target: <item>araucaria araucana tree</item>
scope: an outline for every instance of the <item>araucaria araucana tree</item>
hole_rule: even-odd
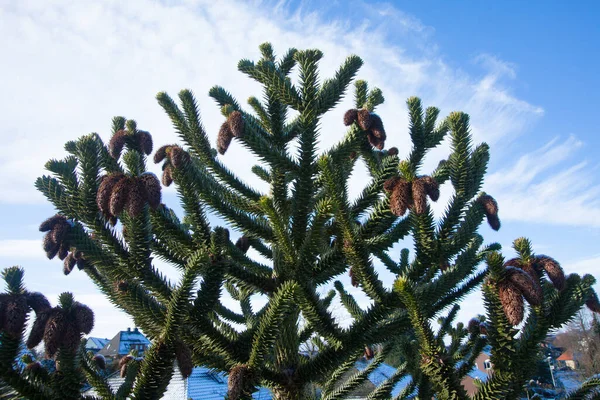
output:
[[[406,159],[400,160],[397,148],[385,148],[393,139],[374,110],[385,101],[381,91],[360,80],[354,84],[355,107],[344,114],[345,131],[337,145],[319,154],[320,119],[341,101],[362,64],[360,57],[350,56],[330,79],[321,80],[318,69],[321,51],[292,49],[277,60],[270,45],[262,44],[260,61],[240,60],[238,69],[263,86],[262,100],[251,96],[247,110],[224,88],[214,87],[209,91],[225,118],[213,147],[202,124],[196,101],[189,90],[180,91],[178,102],[162,92],[157,97],[180,137],[180,143],[160,147],[153,155],[154,162],[162,164],[162,186],[175,186],[184,214],[178,215],[161,201],[161,184],[156,176],[146,171],[147,156],[152,154],[152,137],[132,120],[113,118],[112,136],[106,145],[97,133],[66,143],[67,158],[46,164],[52,175],[39,178],[35,185],[59,210],[43,246],[49,257],[63,258],[65,274],[78,265],[113,303],[132,317],[154,344],[141,363],[130,396],[139,400],[161,398],[177,360],[184,376],[190,373],[192,365],[202,365],[229,373],[229,400],[249,399],[258,386],[268,386],[277,400],[305,399],[308,387],[320,387],[322,399],[339,399],[349,395],[383,359],[393,345],[407,356],[395,375],[369,395],[369,399],[389,399],[395,383],[409,374],[413,381],[397,398],[469,399],[461,382],[485,344],[491,344],[494,373],[474,397],[478,399],[517,399],[532,370],[539,344],[548,332],[566,323],[586,301],[594,304],[593,276],[565,275],[556,260],[534,253],[526,238],[514,241],[520,257],[505,262],[498,244],[485,245],[477,229],[485,219],[494,230],[500,229],[497,202],[481,189],[489,158],[488,144],[472,144],[468,114],[454,111],[440,121],[437,107],[424,108],[417,97],[407,99],[412,146]],[[230,146],[243,146],[261,161],[251,170],[271,187],[267,194],[250,187],[220,161]],[[486,322],[453,325],[461,298],[482,285],[487,313]],[[424,155],[445,140],[451,144],[450,154],[432,172],[423,169]],[[359,160],[367,166],[369,177],[357,198],[350,199],[347,184]],[[349,273],[353,285],[361,289],[371,302],[362,308],[337,278]],[[340,327],[330,310],[334,298],[339,298],[353,318],[348,327]],[[429,204],[438,200],[443,183],[453,189],[442,217],[436,219]],[[152,262],[158,257],[181,270],[181,280],[173,285]],[[214,213],[243,236],[233,243],[226,228],[209,226],[208,213]],[[358,356],[376,357],[367,370],[347,376]],[[391,290],[378,278],[376,263],[398,276]],[[241,314],[228,308],[219,300],[224,289],[240,304]],[[311,339],[320,349],[312,358],[301,355],[300,346]],[[412,238],[413,246],[397,255],[388,252],[396,242]],[[257,293],[268,298],[264,308],[252,308],[251,297]],[[266,262],[247,257],[249,247],[257,251]],[[434,331],[431,323],[445,311],[438,330]],[[334,289],[322,296],[320,288],[333,284]],[[378,344],[384,349],[375,355],[371,347]],[[298,79],[289,78],[294,68]]]

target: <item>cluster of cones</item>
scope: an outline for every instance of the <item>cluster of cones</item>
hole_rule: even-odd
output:
[[[70,352],[75,353],[79,346],[82,334],[89,334],[93,328],[94,324],[94,314],[90,308],[78,302],[74,302],[69,309],[58,307],[51,308],[50,305],[46,299],[41,300],[42,295],[38,294],[38,303],[37,310],[32,306],[36,314],[36,319],[33,325],[26,344],[29,349],[35,348],[43,340],[45,345],[46,357],[53,357],[60,348]]]
[[[50,309],[50,304],[44,295],[38,292],[29,293],[28,291],[22,294],[14,295],[4,293],[0,295],[0,332],[4,332],[10,337],[15,338],[19,338],[23,331],[29,310],[32,309],[38,314]]]
[[[80,269],[85,269],[85,260],[82,252],[73,249],[71,244],[68,239],[68,233],[72,226],[72,222],[62,215],[57,214],[49,218],[42,223],[38,229],[42,232],[47,232],[43,241],[43,246],[49,259],[51,259],[57,256],[64,261],[63,271],[65,275],[69,275],[76,265]]]
[[[467,331],[472,335],[476,335],[480,334],[483,335],[487,335],[488,331],[487,330],[487,323],[483,322],[476,318],[473,318],[468,322],[467,327]]]
[[[162,184],[168,187],[173,183],[173,168],[179,168],[191,160],[188,153],[180,147],[176,145],[166,145],[159,148],[154,155],[154,161],[157,165],[168,157],[170,161],[163,164]]]
[[[542,255],[530,257],[529,262],[525,262],[520,259],[516,258],[509,260],[505,263],[505,278],[498,283],[498,288],[499,298],[509,323],[515,326],[522,322],[524,315],[524,300],[533,306],[538,306],[542,304],[543,298],[543,291],[540,282],[544,273],[546,274],[556,289],[561,291],[565,288],[566,282],[564,272],[562,268],[558,262],[550,257]]]
[[[228,148],[231,142],[234,137],[239,138],[244,135],[244,127],[245,125],[244,118],[241,112],[237,111],[232,111],[229,115],[227,119],[221,126],[218,134],[217,141],[217,150],[219,154],[224,155]]]
[[[124,209],[132,217],[139,215],[147,203],[154,210],[160,205],[161,195],[161,186],[157,177],[151,173],[145,173],[137,177],[128,176],[122,173],[115,173],[103,176],[97,194],[96,201],[99,209],[113,225],[116,224],[117,217]]]
[[[133,132],[123,129],[117,131],[112,137],[108,146],[109,154],[115,159],[119,158],[125,144],[127,143],[138,149],[147,155],[151,154],[153,146],[152,137],[148,132],[139,130]]]
[[[438,201],[440,193],[439,190],[439,185],[436,180],[428,176],[422,176],[409,181],[403,178],[397,177],[390,178],[384,184],[384,190],[391,193],[390,200],[390,209],[392,213],[398,216],[403,216],[408,209],[413,210],[416,214],[420,214],[424,213],[427,207],[427,196],[433,201]]]
[[[372,146],[380,150],[384,148],[386,137],[386,135],[381,118],[377,114],[373,113],[366,109],[349,109],[344,115],[344,125],[349,126],[356,122],[361,129],[367,133],[367,139]]]

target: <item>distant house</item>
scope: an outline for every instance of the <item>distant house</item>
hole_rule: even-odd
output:
[[[486,346],[476,359],[474,367],[463,379],[461,383],[469,395],[474,395],[478,390],[480,385],[486,382],[493,369],[493,366],[490,360],[491,350],[491,346]]]
[[[222,400],[226,397],[227,391],[227,374],[216,372],[204,367],[195,367],[190,377],[184,380],[176,366],[173,376],[162,398],[164,400],[179,400],[183,399],[192,400]],[[272,400],[272,393],[266,388],[262,388],[253,394],[253,399],[260,400]],[[117,372],[111,376],[108,380],[110,387],[115,391],[124,381]],[[95,391],[91,390],[85,393],[92,396],[97,395]]]
[[[558,364],[559,367],[566,367],[572,370],[576,369],[577,368],[577,364],[576,355],[572,350],[567,350],[559,356],[556,360]]]
[[[147,350],[151,343],[136,327],[132,331],[129,327],[126,331],[121,331],[100,349],[97,353],[102,355],[109,360],[119,359],[127,354],[132,350],[137,350],[139,356],[143,356],[146,350]]]
[[[106,338],[105,339],[93,337],[89,337],[87,340],[85,347],[86,351],[90,351],[94,353],[95,354],[99,352],[104,346],[110,342],[110,340]]]

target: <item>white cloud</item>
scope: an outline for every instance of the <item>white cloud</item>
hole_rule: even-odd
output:
[[[288,47],[321,48],[326,56],[321,62],[324,77],[330,76],[348,54],[357,53],[366,61],[359,76],[382,88],[387,100],[380,110],[390,136],[390,146],[396,145],[403,154],[409,151],[405,98],[415,94],[422,96],[426,105],[435,104],[446,113],[455,109],[463,109],[473,114],[473,130],[478,138],[492,142],[506,136],[514,136],[540,114],[540,109],[514,97],[498,81],[508,70],[501,61],[487,56],[482,58],[483,77],[470,76],[447,65],[431,40],[433,29],[388,5],[377,7],[356,3],[364,12],[359,25],[345,21],[323,21],[318,14],[299,11],[290,14],[282,3],[270,11],[267,4],[252,4],[230,1],[217,2],[193,1],[166,4],[147,0],[136,0],[124,4],[106,1],[88,5],[57,0],[42,5],[34,1],[12,2],[0,10],[0,33],[3,37],[2,52],[11,56],[0,67],[0,73],[13,78],[1,82],[3,93],[10,93],[1,104],[4,111],[0,119],[4,144],[11,149],[0,162],[0,201],[7,203],[43,201],[31,186],[47,159],[61,157],[63,142],[96,130],[107,140],[111,117],[121,114],[138,120],[139,126],[152,132],[156,144],[174,142],[175,135],[164,113],[153,98],[159,90],[167,90],[173,97],[182,88],[191,87],[197,96],[206,128],[214,141],[222,117],[206,93],[213,84],[220,84],[231,90],[241,102],[250,95],[260,95],[259,86],[235,70],[238,58],[258,58],[257,45],[270,40],[281,55]],[[320,141],[321,148],[328,148],[344,134],[340,116],[351,103],[350,99],[323,120]],[[223,161],[250,182],[258,183],[246,168],[254,159],[235,143]],[[402,40],[391,43],[388,32],[402,32]]]
[[[45,255],[41,247],[41,240],[0,240],[0,258],[19,259],[43,259]]]
[[[587,160],[580,160],[573,165],[572,157],[583,144],[572,136],[561,142],[556,138],[542,148],[523,155],[511,167],[503,168],[487,177],[485,188],[489,193],[496,197],[500,205],[500,214],[502,219],[565,225],[600,227],[600,202],[597,197],[600,192],[600,183],[595,176],[597,167],[588,164]]]

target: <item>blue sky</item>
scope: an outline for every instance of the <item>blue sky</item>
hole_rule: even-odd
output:
[[[359,54],[366,62],[359,75],[383,89],[387,103],[379,109],[393,144],[405,155],[409,150],[405,99],[413,94],[422,98],[425,104],[438,106],[444,115],[457,109],[470,113],[475,142],[486,141],[491,145],[491,169],[484,189],[498,199],[503,227],[499,233],[481,227],[487,242],[499,241],[511,256],[510,241],[522,235],[532,239],[536,251],[556,257],[568,272],[596,273],[600,260],[600,220],[597,106],[600,102],[600,78],[598,74],[600,27],[597,23],[600,7],[594,1],[578,2],[576,9],[565,2],[358,2],[330,1],[325,8],[316,1],[291,2],[175,1],[132,0],[124,4],[112,1],[80,2],[3,1],[0,5],[0,51],[7,56],[0,66],[2,96],[0,100],[0,133],[5,151],[0,159],[0,266],[23,265],[29,289],[46,292],[54,303],[60,291],[72,291],[79,300],[94,307],[98,322],[93,334],[108,338],[129,323],[125,315],[116,313],[80,271],[63,277],[61,262],[44,260],[38,224],[53,213],[52,207],[32,188],[35,177],[42,175],[45,160],[64,156],[63,143],[94,130],[107,140],[112,116],[121,115],[136,119],[140,127],[152,132],[156,146],[175,141],[177,137],[153,96],[163,89],[174,95],[182,88],[192,88],[198,98],[204,122],[214,140],[222,117],[206,93],[213,84],[225,85],[241,102],[250,95],[260,95],[257,86],[236,70],[237,59],[258,59],[257,45],[270,40],[280,55],[289,47],[322,49],[326,56],[321,62],[324,77],[329,76],[348,54]],[[348,100],[323,120],[320,147],[327,148],[344,133],[340,117],[350,104]],[[222,160],[236,171],[244,171],[254,161],[235,143]],[[463,305],[462,320],[481,310],[480,293],[474,293]],[[424,173],[447,155],[447,144],[429,156]],[[170,188],[164,192],[165,203],[175,206],[177,201]],[[359,170],[350,192],[357,193],[362,174]],[[449,192],[442,189],[442,198],[435,207],[443,209]],[[251,183],[258,184],[251,175],[240,172]],[[164,269],[176,279],[173,269],[165,265]],[[390,253],[397,258],[399,245]]]

